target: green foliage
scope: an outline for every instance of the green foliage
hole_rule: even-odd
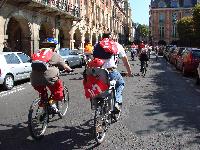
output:
[[[194,26],[195,34],[197,38],[200,38],[200,3],[199,3],[196,5],[195,6],[193,9],[193,16]]]
[[[139,36],[143,37],[144,38],[148,36],[149,34],[149,27],[147,25],[143,25],[139,24],[137,27],[138,33],[139,31]]]
[[[181,40],[185,40],[189,39],[188,40],[192,38],[194,35],[194,30],[193,17],[183,17],[182,19],[178,21],[177,25],[177,29],[179,36]]]

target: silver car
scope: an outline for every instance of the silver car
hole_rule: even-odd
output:
[[[5,90],[9,90],[13,88],[15,80],[16,81],[25,79],[30,78],[30,74],[32,69],[31,66],[31,60],[29,56],[21,52],[0,52],[0,85],[3,85],[3,87]]]
[[[200,62],[197,68],[197,73],[198,71],[197,77],[197,81],[196,82],[198,86],[200,83]]]

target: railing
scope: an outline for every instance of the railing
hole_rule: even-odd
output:
[[[67,12],[76,17],[80,17],[80,8],[77,3],[76,5],[66,2],[68,1],[64,0],[34,0],[35,2],[40,3],[49,7],[58,9],[59,10],[65,12]]]

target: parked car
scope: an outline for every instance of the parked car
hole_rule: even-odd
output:
[[[172,45],[167,45],[164,50],[163,52],[163,56],[167,61],[168,59],[167,60],[168,57],[170,48],[174,46]]]
[[[197,68],[197,77],[196,84],[199,85],[200,83],[200,62]]]
[[[61,56],[64,60],[66,64],[67,64],[71,67],[73,68],[78,67],[82,67],[83,63],[83,61],[80,55],[74,51],[69,49],[70,48],[62,48],[57,51]]]
[[[0,85],[3,85],[3,87],[5,90],[9,90],[13,88],[15,80],[16,81],[25,79],[30,78],[30,74],[32,69],[31,66],[31,60],[29,56],[21,52],[1,52],[0,55],[0,61],[1,59],[0,68]]]
[[[186,48],[183,52],[181,58],[180,57],[177,61],[177,68],[181,70],[183,74],[184,75],[188,75],[186,74],[192,73],[196,74],[197,72],[197,68],[199,64],[200,60],[200,49],[194,48]]]
[[[176,48],[175,45],[174,47],[170,47],[167,53],[166,54],[166,60],[170,62],[170,59],[173,53]]]
[[[177,60],[179,56],[180,58],[181,53],[187,48],[184,47],[179,47],[175,48],[175,49],[171,54],[169,59],[170,63],[174,64],[176,67]]]

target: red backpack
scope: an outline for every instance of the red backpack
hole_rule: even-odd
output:
[[[116,43],[112,40],[108,38],[105,38],[103,39],[98,43],[94,46],[93,55],[93,57],[101,59],[108,59],[112,57],[113,55],[117,55],[118,51],[118,49]]]
[[[44,48],[46,49],[40,49],[37,53],[32,55],[32,65],[31,63],[32,70],[38,71],[42,71],[43,72],[47,70],[50,65],[49,64],[49,60],[52,58],[53,54],[52,50],[50,49]]]

